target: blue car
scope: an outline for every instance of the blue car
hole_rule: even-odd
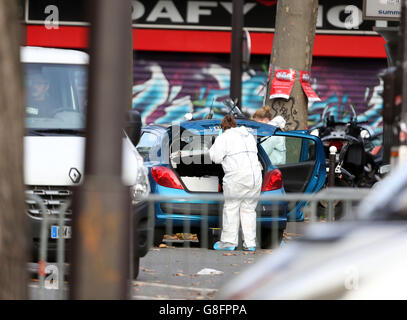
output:
[[[220,119],[186,121],[172,125],[147,125],[142,128],[142,135],[137,148],[149,172],[151,194],[171,196],[171,200],[154,203],[155,223],[154,245],[160,244],[165,231],[166,223],[170,223],[175,232],[181,232],[187,222],[192,231],[200,235],[202,221],[210,228],[220,227],[223,203],[215,201],[188,199],[191,194],[216,194],[222,192],[222,179],[224,175],[221,164],[212,163],[207,152],[220,132]],[[247,127],[258,141],[258,155],[263,171],[263,179],[262,194],[266,195],[292,193],[316,193],[324,184],[326,177],[325,155],[321,140],[305,131],[293,131],[283,132],[274,126],[246,119],[236,119],[237,125]],[[301,201],[293,205],[280,201],[276,203],[262,201],[257,206],[257,219],[261,232],[260,244],[262,248],[274,247],[273,239],[281,240],[288,220],[304,221],[303,207],[307,204]],[[278,236],[271,235],[278,225]]]

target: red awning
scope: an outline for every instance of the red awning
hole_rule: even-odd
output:
[[[160,29],[133,29],[134,50],[149,51],[191,52],[210,53],[230,53],[231,43],[231,32],[221,31],[182,30]],[[385,42],[383,38],[379,36],[347,35],[333,35],[317,34],[314,45],[313,56],[340,57],[386,58],[386,54],[384,46]],[[87,48],[89,27],[67,26],[60,26],[59,29],[47,29],[42,25],[27,25],[26,45],[35,46],[70,48]],[[251,32],[251,36],[252,54],[271,54],[272,44],[274,33],[261,33]]]

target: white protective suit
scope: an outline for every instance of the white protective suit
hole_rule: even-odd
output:
[[[285,137],[273,136],[261,143],[261,145],[269,157],[270,160],[273,165],[286,164],[286,148]],[[277,116],[267,123],[281,129],[285,128],[286,122],[282,116]]]
[[[223,181],[223,190],[226,197],[230,196],[239,197],[239,199],[225,200],[223,212],[223,225],[221,237],[221,241],[230,243],[236,246],[238,245],[239,222],[241,222],[245,247],[256,247],[256,213],[257,199],[245,199],[248,197],[259,197],[262,184],[262,178],[261,165],[258,159],[257,143],[253,135],[249,133],[246,127],[242,126],[240,127],[227,129],[224,133],[217,137],[214,144],[209,151],[210,158],[215,163],[221,163],[225,174]]]

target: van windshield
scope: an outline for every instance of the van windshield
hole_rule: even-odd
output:
[[[34,63],[24,63],[24,73],[26,101],[26,109],[25,124],[27,129],[55,129],[82,130],[85,126],[87,87],[87,65],[54,64]]]

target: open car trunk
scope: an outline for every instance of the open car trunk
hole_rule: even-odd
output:
[[[170,159],[170,166],[178,175],[187,192],[223,192],[222,188],[224,172],[221,164],[216,164],[211,161],[208,150],[174,150],[171,146]],[[264,167],[261,159],[259,158],[262,167]]]
[[[212,163],[208,153],[197,152],[193,153],[186,151],[180,152],[172,152],[170,159],[171,168],[176,172],[188,192],[221,192],[222,181],[224,173],[221,165]]]

